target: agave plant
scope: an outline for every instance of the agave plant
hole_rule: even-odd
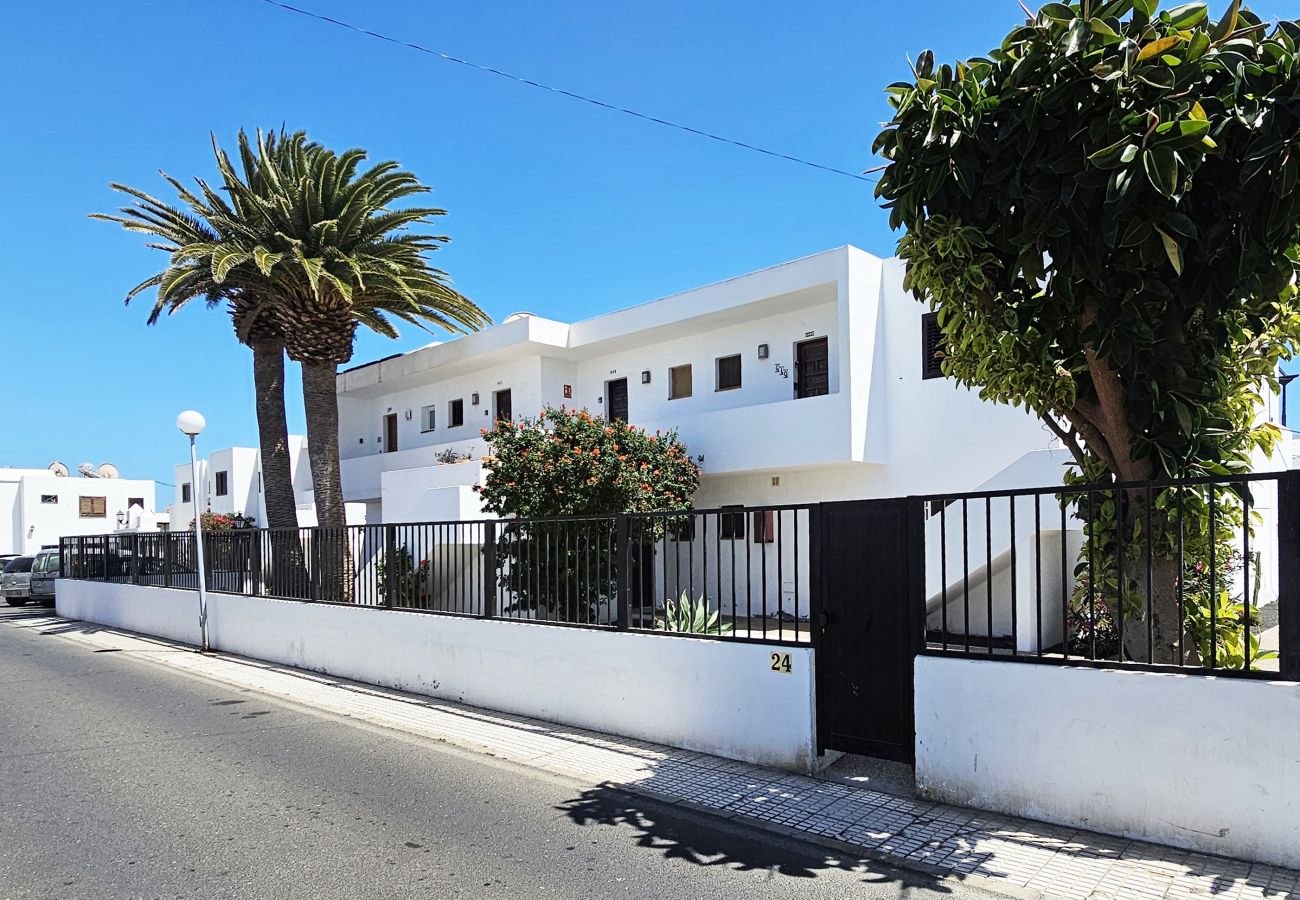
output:
[[[665,601],[665,610],[662,618],[657,618],[655,622],[655,630],[680,633],[726,635],[732,633],[732,624],[721,622],[718,611],[710,611],[707,601],[703,595],[693,602],[687,593],[683,592],[677,602],[670,598]]]

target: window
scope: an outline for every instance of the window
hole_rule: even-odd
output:
[[[183,483],[181,486],[181,503],[187,503],[191,502],[191,487],[190,483]]]
[[[733,355],[716,359],[716,392],[741,388],[741,355]]]
[[[669,379],[670,384],[669,399],[678,399],[692,396],[692,368],[690,364],[670,368]]]
[[[753,515],[753,543],[773,543],[775,539],[775,510],[754,510]]]
[[[81,496],[79,499],[79,516],[82,518],[102,518],[106,517],[106,498],[102,496]]]
[[[434,431],[436,426],[436,406],[430,405],[422,407],[421,412],[421,432],[427,432]]]
[[[745,538],[745,518],[742,507],[738,506],[723,507],[723,511],[719,517],[720,538],[725,539],[736,540]],[[732,513],[728,510],[737,510]]]
[[[42,494],[40,500],[41,504],[58,504],[58,496],[50,494]]]
[[[215,495],[219,497],[228,495],[228,472],[224,471],[219,471],[215,473]]]
[[[457,427],[463,425],[464,403],[463,399],[456,399],[449,402],[449,418],[448,427]]]
[[[144,499],[139,497],[128,498],[127,505],[128,510],[133,506],[139,506],[142,510],[144,507]]]
[[[941,362],[944,356],[942,331],[938,322],[937,312],[924,313],[921,318],[922,346],[922,380],[943,377]]]

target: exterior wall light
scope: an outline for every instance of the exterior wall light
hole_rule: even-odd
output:
[[[478,392],[473,392],[471,395],[471,405],[478,405],[480,401],[480,396]]]
[[[765,361],[769,356],[769,348],[768,344],[764,343],[758,345],[758,358]]]
[[[643,370],[641,374],[641,384],[647,384],[651,383],[651,374],[650,370]]]

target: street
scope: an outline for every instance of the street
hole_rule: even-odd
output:
[[[46,611],[25,609],[0,612],[0,775],[4,799],[0,821],[0,898],[157,897],[325,898],[380,897],[908,898],[991,896],[968,886],[881,866],[837,861],[822,849],[598,786],[579,784],[433,742],[361,725],[60,639],[57,626],[17,627]]]

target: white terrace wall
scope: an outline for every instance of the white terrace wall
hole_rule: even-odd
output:
[[[797,772],[811,772],[816,765],[812,649],[711,641],[305,603],[216,593],[209,597],[209,640],[214,649],[444,699],[647,740]],[[56,605],[61,615],[197,644],[196,593],[123,584],[59,580]],[[791,654],[792,673],[773,672],[769,656],[774,651]]]
[[[1236,857],[1300,868],[1300,684],[1130,671],[924,657],[916,658],[916,775],[918,790],[928,798]]]

